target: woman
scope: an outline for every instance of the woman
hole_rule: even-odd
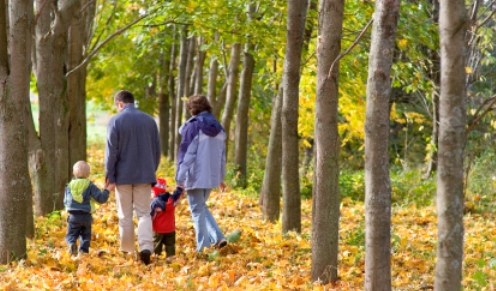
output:
[[[222,248],[228,244],[215,219],[207,208],[206,203],[212,189],[219,187],[224,190],[225,163],[226,135],[222,126],[211,113],[212,109],[208,99],[203,95],[191,96],[187,101],[186,107],[193,117],[180,127],[179,132],[182,137],[178,155],[178,162],[176,174],[176,183],[187,191],[187,197],[194,224],[197,244],[196,251],[201,252],[205,248],[209,248],[213,245],[217,248]]]

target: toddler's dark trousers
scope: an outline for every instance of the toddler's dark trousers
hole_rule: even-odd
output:
[[[78,237],[80,241],[79,248],[79,252],[84,253],[88,253],[89,251],[90,244],[92,232],[92,217],[90,213],[70,212],[67,220],[68,224],[67,228],[66,241],[69,247],[77,243]]]
[[[154,233],[154,250],[155,254],[160,255],[162,252],[162,246],[165,245],[166,256],[168,257],[176,255],[175,254],[175,230],[174,232],[162,234],[156,233]]]

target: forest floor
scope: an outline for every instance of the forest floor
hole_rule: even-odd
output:
[[[226,193],[213,192],[209,201],[210,209],[225,233],[238,229],[242,232],[241,239],[220,250],[208,250],[204,258],[198,258],[195,253],[194,231],[186,199],[182,199],[176,210],[177,240],[175,261],[167,263],[164,256],[152,257],[152,264],[145,266],[133,255],[124,256],[119,251],[119,236],[117,212],[113,192],[108,203],[101,206],[94,215],[93,236],[89,255],[74,257],[69,255],[65,241],[67,215],[64,211],[36,219],[36,238],[28,241],[28,258],[10,265],[0,265],[0,290],[234,290],[363,290],[364,280],[364,203],[346,199],[342,201],[340,227],[339,270],[340,280],[333,286],[311,281],[311,200],[302,200],[302,232],[281,235],[281,224],[271,224],[263,221],[256,199],[229,189]],[[429,290],[433,288],[436,253],[436,215],[434,207],[417,208],[413,206],[393,207],[392,228],[392,283],[395,290]],[[496,214],[474,212],[465,214],[465,229],[464,290],[496,290]],[[103,186],[103,146],[90,148],[89,161],[92,167],[92,179],[98,186]],[[166,174],[172,171],[161,166],[157,174],[170,179]]]

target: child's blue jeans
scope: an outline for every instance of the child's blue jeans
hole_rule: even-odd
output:
[[[89,250],[92,232],[91,228],[92,222],[92,217],[90,213],[70,212],[67,220],[68,224],[67,228],[66,241],[69,247],[77,243],[78,237],[80,241],[79,252],[84,253],[89,253]]]

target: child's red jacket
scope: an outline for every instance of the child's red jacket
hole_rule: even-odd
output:
[[[172,195],[167,192],[163,194],[159,195],[153,199],[150,205],[151,209],[151,215],[152,219],[153,231],[160,234],[170,233],[175,231],[175,202],[180,198],[183,191],[179,186]]]

